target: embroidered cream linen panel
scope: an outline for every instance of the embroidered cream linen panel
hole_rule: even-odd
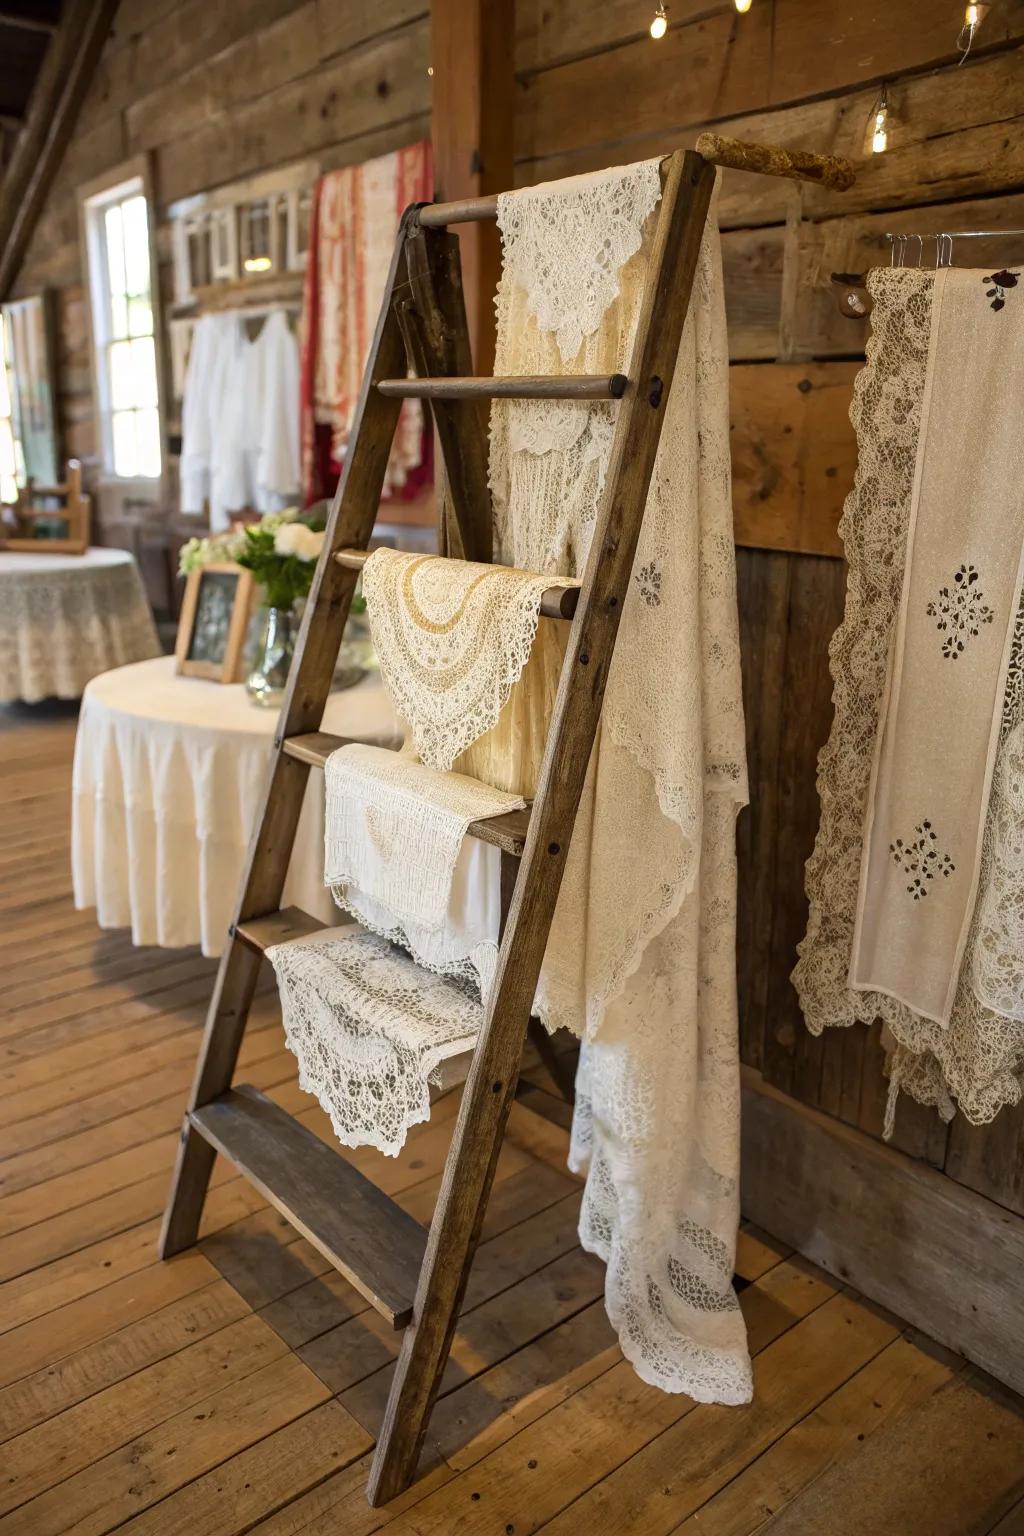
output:
[[[1015,595],[1024,515],[1018,426],[1024,307],[1019,274],[878,269],[868,278],[874,306],[866,366],[857,378],[851,415],[858,437],[858,473],[840,525],[849,567],[845,616],[830,645],[835,711],[832,731],[819,759],[820,828],[807,871],[810,917],[793,978],[811,1032],[881,1017],[892,1041],[887,1129],[891,1131],[898,1093],[905,1090],[950,1118],[958,1107],[972,1122],[990,1121],[1003,1105],[1021,1101],[1024,1064],[1024,621]],[[961,877],[970,886],[975,835],[981,833],[975,892],[967,903],[966,930],[947,1018],[932,1018],[890,992],[857,989],[851,982],[879,979],[851,971],[865,835],[877,831],[876,856],[889,858],[908,924],[930,919]],[[900,607],[945,685],[931,684],[928,699],[943,739],[911,764],[906,783],[919,798],[893,814],[890,789],[871,813],[872,770],[878,750]],[[948,487],[959,489],[941,572],[935,565],[918,587],[910,531],[915,491],[932,482],[917,473],[926,441],[948,465]],[[964,817],[966,853],[947,844],[947,827],[932,808],[950,777],[972,771],[979,810]],[[979,688],[989,714],[974,724],[973,760],[963,750],[961,704],[968,678]],[[945,437],[924,432],[941,393],[961,398],[962,415],[946,422]],[[954,958],[964,891],[954,903],[950,948],[937,973],[944,981]],[[908,968],[892,991],[925,1000]],[[989,542],[989,508],[1006,533],[998,547]],[[961,375],[986,391],[985,399],[960,394]],[[940,350],[943,316],[959,330]],[[964,807],[948,802],[954,838]],[[992,742],[992,782],[986,786],[984,756]],[[899,949],[907,968],[915,962],[913,944]],[[944,855],[958,868],[943,875]]]

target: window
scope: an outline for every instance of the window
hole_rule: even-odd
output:
[[[13,504],[17,499],[19,481],[23,479],[23,466],[19,465],[16,439],[13,427],[12,392],[8,375],[10,342],[4,322],[4,316],[0,312],[0,502]]]
[[[82,199],[89,272],[97,404],[103,462],[107,474],[123,479],[158,479],[162,470],[160,396],[149,206],[141,174]]]

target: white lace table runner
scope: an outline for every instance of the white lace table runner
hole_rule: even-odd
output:
[[[866,366],[857,378],[851,415],[858,438],[858,472],[840,526],[849,567],[845,616],[830,645],[835,711],[831,735],[819,758],[820,827],[807,871],[810,917],[793,978],[811,1032],[881,1017],[893,1038],[887,1130],[891,1132],[898,1093],[903,1090],[950,1118],[958,1107],[975,1124],[990,1121],[1003,1105],[1020,1103],[1024,1073],[1024,683],[1024,619],[1018,611],[1002,703],[999,739],[985,812],[977,893],[947,1024],[938,1023],[884,993],[854,991],[849,980],[870,777],[904,577],[911,506],[928,367],[935,274],[927,271],[877,269],[868,279],[874,305]],[[1024,288],[981,270],[957,273],[958,279],[976,285],[980,326],[1012,319],[1011,306],[1024,304]],[[984,621],[970,597],[958,604],[953,581],[950,611],[924,615],[924,628],[945,618],[948,630],[932,630],[937,639],[963,640],[966,650],[946,659],[947,667],[961,667],[974,642],[972,617]],[[1015,396],[996,393],[961,431],[985,433],[989,416],[1016,412]],[[933,868],[943,853],[936,848],[928,897],[947,878]],[[909,839],[926,838],[925,857],[932,848],[931,827]]]
[[[474,822],[525,808],[525,800],[457,773],[440,773],[403,754],[364,744],[349,744],[332,754],[326,763],[325,881],[343,907],[349,886],[386,907],[395,921],[434,931],[443,925],[448,910],[455,866],[467,828]]]
[[[1006,672],[1020,595],[1024,538],[1020,488],[1024,482],[1024,438],[1017,410],[990,409],[975,420],[976,401],[1024,400],[1024,303],[993,312],[975,272],[944,268],[934,278],[928,363],[907,542],[906,568],[869,792],[850,980],[856,990],[885,993],[940,1025],[948,1023],[975,899],[983,829],[1002,714]]]
[[[458,756],[495,724],[529,658],[537,628],[542,593],[552,585],[573,585],[573,581],[506,567],[402,553],[382,548],[372,553],[363,569],[363,587],[374,645],[382,675],[398,711],[409,724],[417,755],[432,768],[449,771]]]
[[[352,1147],[370,1145],[391,1156],[399,1155],[410,1127],[429,1118],[429,1085],[446,1061],[471,1047],[479,1030],[482,1012],[477,991],[470,983],[424,971],[409,956],[379,935],[350,930],[338,933],[326,932],[268,949],[267,954],[277,976],[287,1043],[298,1060],[300,1087],[316,1096],[342,1144]]]

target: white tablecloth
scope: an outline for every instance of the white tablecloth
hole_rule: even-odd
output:
[[[89,680],[113,668],[159,655],[160,649],[152,617],[132,554],[125,550],[91,547],[81,556],[0,551],[0,702],[35,702],[48,697],[79,698]]]
[[[173,947],[200,944],[205,955],[219,955],[235,904],[249,838],[260,803],[278,712],[252,706],[242,686],[175,676],[173,658],[161,657],[96,677],[85,690],[76,742],[73,784],[72,867],[76,907],[95,907],[100,927],[131,927],[135,944]],[[341,916],[323,885],[323,775],[312,769],[282,905],[295,905],[329,923]],[[355,687],[329,696],[323,730],[394,747],[401,743],[400,725],[377,673],[372,673]]]

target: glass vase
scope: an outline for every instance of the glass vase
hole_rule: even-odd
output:
[[[281,705],[294,653],[299,627],[299,617],[293,608],[267,607],[260,610],[260,623],[252,670],[246,680],[246,688],[252,703],[262,707],[275,708]]]

